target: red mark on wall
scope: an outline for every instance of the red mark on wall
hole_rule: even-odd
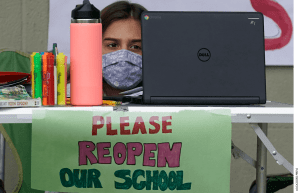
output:
[[[264,15],[270,18],[278,25],[281,30],[281,36],[277,38],[265,39],[265,50],[272,50],[279,49],[287,45],[291,39],[292,34],[293,30],[292,22],[285,9],[278,3],[273,0],[250,0],[253,8],[258,12],[260,12]]]

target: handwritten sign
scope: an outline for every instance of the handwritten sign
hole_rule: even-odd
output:
[[[53,110],[38,109],[33,111],[31,181],[33,189],[62,192],[121,192],[125,190],[141,192],[157,191],[212,192],[230,192],[231,129],[231,120],[230,111],[221,109],[212,112],[199,110],[195,111],[163,112],[128,112]]]

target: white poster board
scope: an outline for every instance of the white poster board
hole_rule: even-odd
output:
[[[149,1],[143,0],[131,0],[130,3],[137,3],[145,7],[149,11],[234,11],[251,12],[258,11],[253,8],[263,10],[261,12],[265,15],[271,15],[272,18],[265,16],[264,19],[266,46],[265,57],[266,65],[273,66],[293,66],[293,40],[293,0],[228,0],[224,1],[218,0],[212,0],[208,1],[204,0],[153,0]],[[52,50],[53,43],[57,43],[59,52],[62,52],[68,56],[68,64],[70,61],[70,32],[71,12],[77,4],[82,4],[83,0],[50,0],[50,13],[49,22],[48,45],[48,50]],[[101,11],[103,8],[116,1],[117,0],[107,0],[103,1],[95,0],[90,0],[91,3]],[[282,29],[277,25],[278,21],[284,22]],[[291,26],[289,23],[284,21],[291,21]]]

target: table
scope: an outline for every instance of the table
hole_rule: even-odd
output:
[[[149,105],[127,104],[117,107],[100,107],[102,106],[95,107],[38,107],[49,110],[53,109],[58,110],[63,110],[67,108],[70,108],[75,111],[78,110],[107,110],[111,111],[113,110],[152,112],[150,111],[165,112],[174,112],[182,110],[203,110],[226,109],[230,109],[231,113],[232,123],[249,123],[258,136],[257,139],[257,160],[245,159],[245,160],[256,168],[257,193],[266,193],[266,172],[265,168],[267,167],[267,149],[276,160],[278,164],[282,165],[288,169],[293,174],[293,166],[284,159],[276,150],[267,137],[268,123],[293,123],[293,118],[294,110],[293,105],[286,104],[275,102],[267,101],[266,104],[260,105],[215,105],[211,106],[203,105],[192,105],[188,106],[178,105],[173,106],[159,105]],[[0,108],[0,123],[32,123],[32,110],[35,108]],[[5,142],[1,133],[0,138],[0,179],[4,179],[4,168]],[[241,154],[244,153],[232,144],[232,149]],[[249,158],[246,154],[242,158]],[[164,108],[157,108],[162,107]]]

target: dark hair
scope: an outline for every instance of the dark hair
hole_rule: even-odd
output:
[[[138,20],[141,21],[141,14],[143,11],[147,11],[147,9],[140,5],[135,3],[131,3],[127,1],[118,1],[116,2],[111,4],[104,8],[101,12],[102,30],[102,34],[103,34],[111,23],[117,20],[124,19],[133,18]]]

